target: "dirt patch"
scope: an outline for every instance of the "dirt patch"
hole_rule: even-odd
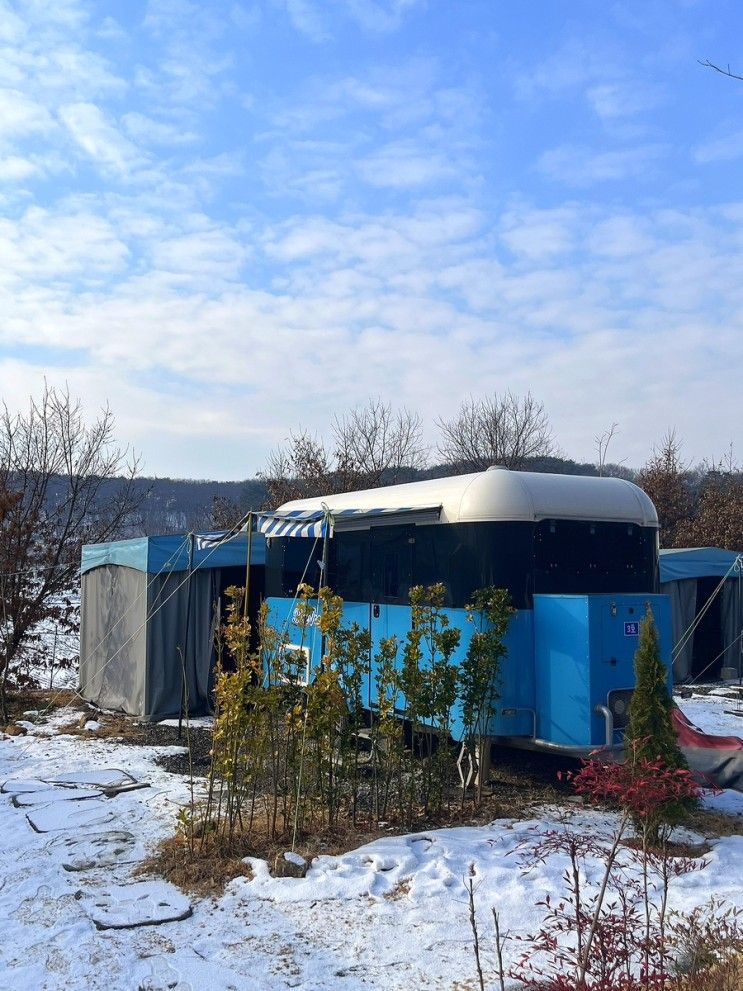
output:
[[[671,858],[684,858],[695,859],[705,857],[712,849],[711,845],[706,843],[696,843],[668,842],[665,848],[649,845],[649,854],[661,857],[665,855]],[[624,847],[637,851],[642,851],[642,840],[638,838],[628,838],[621,843]]]
[[[42,721],[61,709],[68,707],[79,708],[83,704],[75,692],[68,690],[42,690],[25,689],[21,690],[9,690],[7,698],[8,722],[26,718],[33,721]],[[25,716],[25,712],[34,712],[35,716]]]
[[[743,835],[743,816],[703,808],[692,812],[686,825],[693,830],[707,837],[717,837],[735,835]]]
[[[84,738],[113,739],[120,741],[133,742],[139,735],[137,727],[129,718],[123,715],[90,712],[61,726],[58,731],[60,735],[70,735]],[[86,724],[94,722],[99,725],[94,729],[86,729]]]
[[[121,713],[107,713],[86,705],[85,715],[60,726],[59,733],[78,737],[82,739],[106,739],[123,742],[129,745],[153,747],[182,747],[181,753],[162,755],[155,759],[157,763],[170,773],[204,778],[209,774],[212,735],[209,729],[192,727],[187,731],[184,725],[180,737],[176,726],[168,726],[153,722],[143,722]],[[98,728],[91,730],[85,729],[85,724],[90,721],[98,723]],[[190,758],[187,750],[190,743]]]
[[[384,898],[389,901],[396,901],[405,897],[409,894],[411,886],[411,878],[405,878],[400,881],[389,891],[384,894]]]

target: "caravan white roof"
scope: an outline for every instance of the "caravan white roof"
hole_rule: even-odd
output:
[[[657,527],[657,515],[652,500],[638,487],[625,479],[512,471],[497,466],[482,472],[287,502],[278,511],[320,510],[326,505],[331,511],[384,509],[404,511],[442,506],[441,523],[489,521],[536,521],[544,519],[562,519],[634,523],[639,525]]]

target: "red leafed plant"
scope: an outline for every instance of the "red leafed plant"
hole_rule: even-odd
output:
[[[668,767],[661,760],[629,759],[623,764],[606,762],[594,755],[577,771],[567,775],[579,795],[598,803],[610,803],[620,810],[615,830],[603,836],[568,816],[561,827],[545,832],[520,855],[525,871],[555,856],[566,856],[567,864],[563,874],[564,894],[555,900],[547,896],[538,905],[544,909],[544,920],[538,933],[515,938],[524,945],[524,951],[508,974],[527,988],[540,991],[668,991],[690,987],[678,970],[678,933],[686,931],[682,916],[668,911],[668,888],[673,879],[706,866],[705,860],[688,856],[673,856],[669,844],[671,829],[666,810],[696,803],[702,791],[688,770]],[[720,913],[720,905],[698,909],[695,925]],[[736,938],[743,944],[737,913],[732,922]],[[628,844],[630,825],[635,824],[636,843]],[[601,865],[596,881],[590,878],[596,865]],[[715,959],[715,946],[711,946],[710,958]]]

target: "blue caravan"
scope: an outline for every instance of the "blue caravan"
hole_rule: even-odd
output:
[[[639,624],[648,604],[652,607],[670,677],[671,641],[669,598],[658,594],[658,523],[654,506],[642,489],[623,479],[517,472],[495,467],[484,472],[291,502],[276,510],[274,527],[267,530],[266,595],[274,623],[288,630],[289,650],[302,643],[311,669],[320,661],[320,638],[306,638],[293,623],[294,596],[300,580],[317,587],[325,568],[328,585],[344,599],[344,619],[371,630],[373,660],[380,640],[394,635],[403,640],[410,627],[409,589],[414,585],[445,584],[450,622],[462,631],[457,657],[463,657],[473,630],[464,610],[474,591],[487,586],[506,587],[517,610],[507,637],[508,655],[501,667],[498,706],[489,734],[514,745],[578,754],[603,745],[620,745],[634,682],[633,661],[638,642]],[[312,543],[288,535],[322,518],[331,520],[332,537]],[[365,695],[369,709],[376,705],[373,662]]]

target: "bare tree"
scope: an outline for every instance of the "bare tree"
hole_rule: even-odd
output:
[[[606,467],[606,457],[609,446],[618,429],[618,422],[613,422],[609,428],[599,435],[595,436],[594,440],[596,444],[598,460],[597,458],[597,465],[599,472],[599,476],[603,477]]]
[[[504,394],[477,400],[471,397],[462,403],[456,416],[450,420],[438,420],[437,425],[442,433],[438,451],[445,462],[463,471],[479,471],[496,464],[512,469],[523,469],[530,458],[550,456],[555,453],[553,434],[544,407],[528,392],[522,399],[508,391]]]
[[[45,387],[40,400],[31,399],[27,412],[13,415],[4,404],[0,418],[0,643],[0,709],[5,718],[8,680],[27,649],[41,640],[40,626],[51,619],[67,629],[76,627],[77,613],[72,594],[77,587],[82,543],[102,541],[117,536],[138,505],[132,483],[139,464],[113,442],[114,417],[106,407],[91,425],[86,425],[80,401],[71,399],[68,391]]]
[[[267,504],[272,508],[291,500],[394,483],[408,479],[415,471],[425,466],[427,453],[423,444],[420,417],[406,409],[394,410],[380,399],[370,399],[368,403],[334,419],[331,425],[331,439],[329,444],[305,430],[290,434],[287,445],[270,453],[265,469],[259,475],[268,488]]]
[[[665,434],[658,448],[654,448],[651,457],[639,473],[638,484],[650,497],[655,505],[658,515],[661,546],[666,548],[684,546],[684,534],[694,513],[694,501],[693,482],[687,465],[683,462],[681,454],[682,445],[673,429]]]
[[[332,427],[336,468],[342,478],[345,490],[376,487],[382,484],[393,484],[408,479],[410,471],[425,468],[427,452],[423,444],[420,416],[404,408],[395,411],[379,399],[370,399],[365,406],[356,408],[340,418],[336,416]]]
[[[326,494],[333,490],[332,480],[333,476],[332,459],[323,442],[306,430],[290,433],[286,446],[275,450],[269,454],[264,470],[258,474],[267,487],[267,508],[274,508],[288,501]]]

